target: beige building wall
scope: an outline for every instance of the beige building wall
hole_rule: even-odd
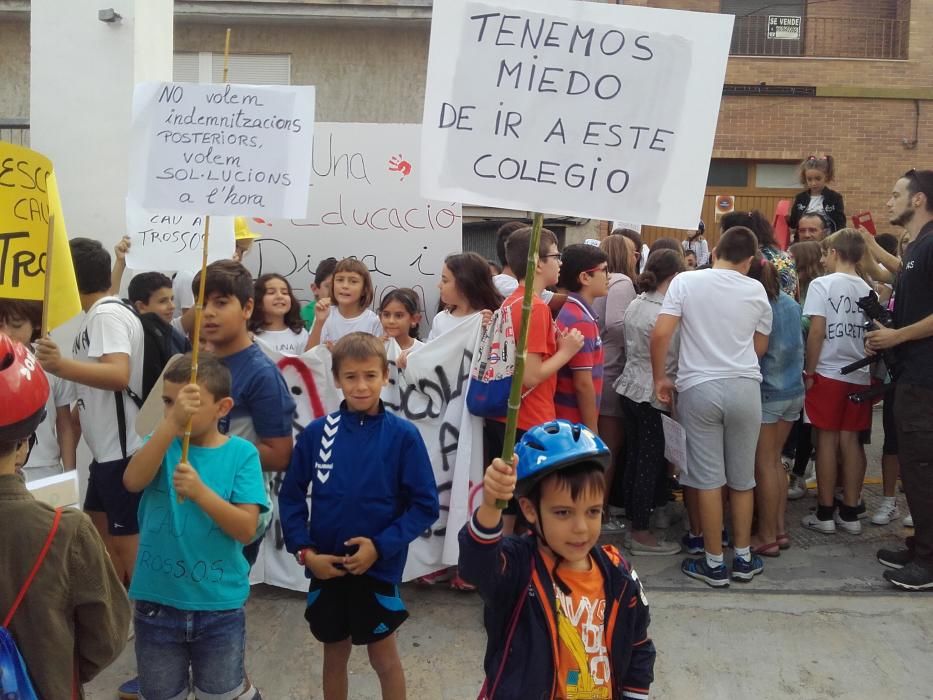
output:
[[[29,117],[29,81],[30,59],[29,26],[28,19],[9,21],[0,21],[0,119],[23,119]]]

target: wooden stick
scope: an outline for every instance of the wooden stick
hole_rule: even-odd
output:
[[[196,302],[192,343],[192,362],[190,380],[191,384],[197,384],[198,364],[200,345],[200,335],[205,289],[210,223],[210,216],[206,216],[204,233],[203,237],[202,262],[199,283],[199,290]],[[187,462],[193,419],[189,418],[183,438],[181,461]]]
[[[190,380],[191,385],[197,383],[199,352],[200,348],[200,334],[205,291],[206,275],[206,270],[208,263],[210,216],[206,216],[202,245],[202,258],[198,293],[195,310],[192,344],[192,362]],[[193,418],[189,418],[186,426],[182,444],[181,462],[187,462],[189,450]],[[231,29],[227,28],[225,37],[223,83],[227,82],[228,76],[229,54]],[[179,502],[184,501],[180,497]]]
[[[49,322],[51,299],[51,287],[54,241],[55,218],[53,213],[49,217],[48,227],[45,270],[44,291],[40,333],[43,337],[50,333]]]
[[[528,337],[531,317],[536,269],[539,257],[540,236],[543,225],[543,215],[535,212],[533,221],[532,234],[530,239],[524,283],[525,287],[519,336],[516,345],[516,363],[509,394],[505,433],[501,458],[507,464],[511,465],[517,429],[518,412],[521,403]],[[497,500],[496,505],[499,509],[506,509],[508,501]]]

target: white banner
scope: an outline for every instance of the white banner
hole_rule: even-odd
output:
[[[250,215],[264,217],[301,217],[306,210],[311,164],[310,160],[314,115],[315,93],[313,86],[257,86],[249,85],[145,82],[136,85],[134,92],[129,187],[129,198],[146,209],[202,215]]]
[[[205,224],[205,216],[178,213],[172,214],[152,212],[143,209],[128,199],[126,205],[126,232],[131,238],[132,244],[126,258],[127,267],[134,270],[199,271],[202,263],[203,239]],[[234,217],[210,217],[208,261],[231,258],[235,250]]]
[[[383,393],[386,408],[412,421],[423,437],[431,459],[440,496],[441,516],[434,525],[410,546],[403,580],[410,580],[457,563],[459,550],[456,536],[480,498],[483,472],[482,420],[468,413],[465,403],[471,363],[480,334],[481,317],[475,316],[410,354],[406,369],[402,372],[394,365],[400,349],[394,341],[389,343],[390,381]],[[296,433],[314,418],[336,410],[342,398],[332,379],[329,351],[321,345],[298,357],[285,357],[261,346],[279,367],[298,405]],[[309,586],[303,571],[285,550],[277,502],[274,497],[274,516],[250,580],[303,591]],[[273,495],[277,497],[283,475],[278,473],[273,479]]]
[[[349,124],[319,123],[315,125],[312,180],[307,212],[299,219],[256,222],[250,226],[263,235],[243,261],[255,277],[271,271],[286,276],[301,302],[313,300],[310,288],[318,262],[326,258],[356,257],[368,267],[375,289],[374,309],[387,291],[399,287],[410,287],[418,293],[429,322],[436,308],[441,267],[446,256],[462,249],[461,206],[454,200],[434,201],[421,198],[417,175],[425,163],[420,154],[419,124]]]
[[[676,11],[563,0],[445,0],[434,5],[422,133],[422,153],[431,153],[420,173],[424,196],[506,208],[540,211],[611,220],[624,212],[625,218],[644,224],[693,229],[699,219],[715,132],[734,20],[733,15]]]

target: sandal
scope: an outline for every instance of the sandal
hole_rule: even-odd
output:
[[[781,550],[785,550],[790,549],[791,543],[790,539],[787,533],[777,533],[776,540]]]
[[[469,583],[456,574],[450,581],[450,589],[463,592],[473,592],[477,590],[476,586]]]
[[[780,556],[780,545],[776,540],[775,542],[753,546],[751,548],[752,553],[760,556],[769,557],[776,557]]]

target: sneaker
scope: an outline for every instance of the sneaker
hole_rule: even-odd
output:
[[[834,534],[836,530],[836,524],[833,519],[827,520],[820,520],[815,513],[811,513],[803,517],[801,521],[803,527],[825,534]]]
[[[620,536],[625,534],[626,530],[624,523],[620,520],[613,518],[609,518],[602,523],[601,528],[601,535],[613,535]]]
[[[909,548],[894,550],[882,549],[877,552],[877,558],[880,563],[885,566],[892,569],[901,569],[911,563],[915,557],[914,551]]]
[[[118,697],[122,700],[138,700],[140,691],[139,688],[139,681],[138,677],[134,677],[121,685],[118,690]]]
[[[902,522],[904,526],[910,528],[914,528],[914,521],[911,513],[909,513],[903,518]]]
[[[708,565],[705,556],[697,559],[684,559],[681,566],[682,572],[690,577],[704,582],[713,587],[725,587],[729,586],[729,574],[725,564],[712,568]]]
[[[788,500],[797,500],[807,496],[807,487],[804,479],[796,475],[791,475],[787,495]]]
[[[641,555],[668,556],[677,554],[681,552],[681,547],[678,543],[665,540],[661,538],[657,538],[657,544],[652,545],[639,542],[632,537],[628,537],[625,546],[630,550],[633,555]]]
[[[886,570],[883,574],[884,578],[896,586],[903,589],[915,591],[920,590],[929,590],[933,589],[933,572],[915,560],[898,570]]]
[[[763,572],[764,566],[763,561],[760,556],[753,554],[748,562],[739,556],[735,556],[733,560],[733,566],[731,576],[734,580],[745,582],[751,581],[757,575]]]
[[[895,520],[901,516],[895,498],[884,498],[875,512],[871,517],[871,523],[877,525],[886,525],[890,524],[892,520]]]
[[[689,554],[703,554],[705,551],[703,535],[694,535],[688,531],[681,539],[682,548]]]
[[[862,527],[861,522],[857,519],[853,521],[845,521],[840,515],[837,510],[834,514],[834,520],[837,527],[852,535],[860,535],[862,532]]]

